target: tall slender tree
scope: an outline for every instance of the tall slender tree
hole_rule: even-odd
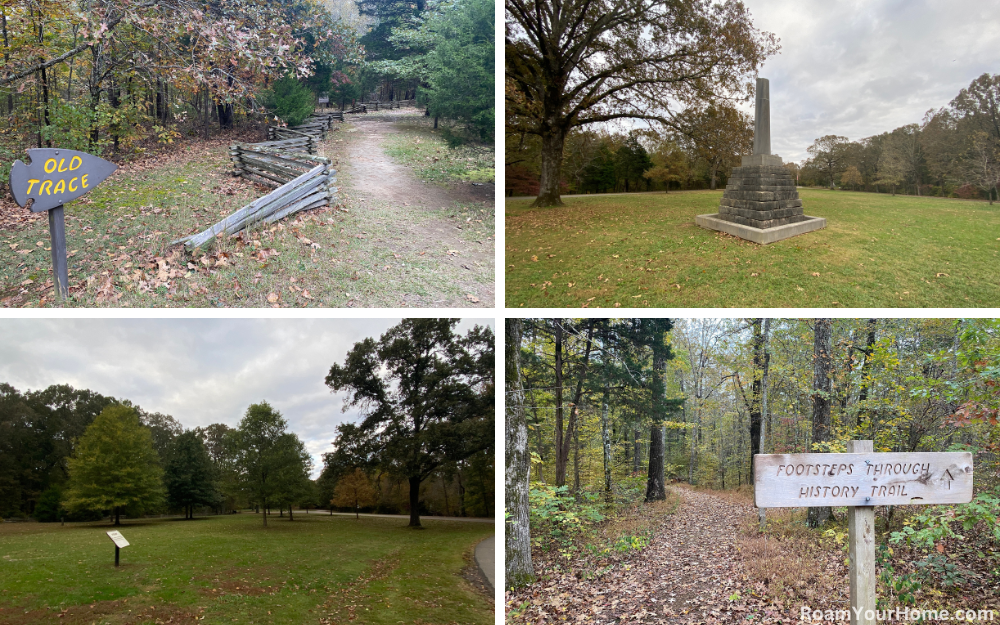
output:
[[[524,408],[524,393],[521,378],[520,355],[523,322],[519,319],[506,319],[505,324],[505,452],[506,459],[505,484],[505,505],[508,516],[505,525],[505,588],[517,587],[533,582],[535,578],[531,558],[531,546],[529,526],[529,490],[531,465],[528,447],[528,434]]]
[[[832,320],[828,318],[815,319],[814,328],[813,370],[814,376],[812,398],[812,444],[830,441],[831,432],[831,403],[832,389],[831,380],[832,358]],[[826,523],[832,515],[832,509],[829,505],[828,506],[810,507],[808,511],[807,522],[811,527],[818,527]]]

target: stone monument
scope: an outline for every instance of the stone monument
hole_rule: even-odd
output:
[[[826,219],[804,215],[801,201],[798,196],[793,175],[783,164],[780,156],[770,154],[769,99],[769,81],[758,77],[756,86],[753,155],[741,157],[741,166],[733,168],[717,214],[696,215],[696,224],[707,229],[721,231],[762,245],[826,227]]]

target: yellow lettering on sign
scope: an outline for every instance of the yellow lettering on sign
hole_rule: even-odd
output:
[[[88,174],[84,174],[81,179],[81,187],[85,189],[89,187],[87,183]]]
[[[66,171],[68,170],[63,168],[65,161],[65,159],[60,159],[59,165],[57,169],[58,172],[61,173]]]
[[[74,193],[79,188],[74,186],[74,182],[79,179],[76,177],[72,177],[74,178],[71,178],[68,184],[69,191]]]
[[[39,197],[43,192],[47,195],[51,195],[52,181],[50,180],[44,180],[41,185],[39,191]]]
[[[73,171],[79,168],[82,164],[82,159],[78,156],[72,156],[69,166],[69,171]]]
[[[54,188],[53,191],[54,194],[64,193],[66,189],[65,179],[59,179]]]
[[[57,163],[55,159],[48,159],[44,165],[44,169],[45,173],[53,173],[57,168]],[[51,169],[50,167],[51,164]]]
[[[35,179],[29,179],[28,182],[28,188],[26,194],[30,194],[31,190],[34,185],[34,184],[39,183],[39,180]]]

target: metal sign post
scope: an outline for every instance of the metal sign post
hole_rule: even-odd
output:
[[[118,530],[106,532],[107,534],[115,544],[115,566],[119,567],[119,562],[120,549],[129,546],[129,543]]]
[[[30,199],[32,212],[48,211],[53,269],[53,283],[60,300],[68,297],[68,274],[63,204],[87,193],[118,169],[116,164],[80,151],[45,148],[28,149],[29,166],[19,160],[13,163],[10,174],[11,191],[18,206],[25,207]]]
[[[851,610],[850,621],[852,625],[874,625],[876,604],[874,506],[969,503],[973,494],[973,464],[971,452],[873,453],[873,441],[848,441],[846,454],[759,454],[754,456],[755,504],[758,508],[791,507],[847,506],[849,526],[849,571]]]

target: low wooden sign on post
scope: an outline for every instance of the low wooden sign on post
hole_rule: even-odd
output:
[[[115,566],[119,567],[119,561],[120,549],[129,546],[129,543],[118,530],[106,532],[107,534],[115,544]]]
[[[755,503],[758,508],[793,507],[847,506],[849,529],[849,569],[852,625],[869,625],[875,623],[876,596],[874,518],[874,505],[950,504],[971,502],[973,494],[973,464],[971,452],[873,453],[873,441],[849,441],[845,454],[759,454],[754,456]]]
[[[28,149],[29,165],[17,160],[12,165],[10,175],[11,192],[17,204],[23,208],[32,199],[31,212],[48,211],[53,269],[53,284],[61,300],[68,296],[68,275],[63,204],[89,192],[117,169],[117,165],[87,153],[71,150],[47,148]]]

